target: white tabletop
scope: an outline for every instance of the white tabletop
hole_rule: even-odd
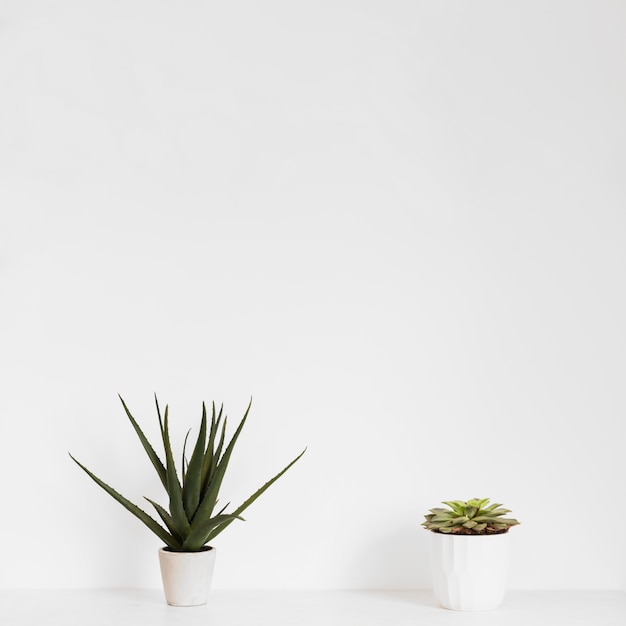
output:
[[[5,626],[142,626],[208,625],[213,626],[353,626],[453,625],[508,626],[620,626],[626,623],[626,593],[617,591],[509,591],[501,608],[494,611],[475,613],[459,613],[437,607],[430,591],[232,591],[212,590],[208,605],[200,607],[178,608],[167,606],[160,590],[38,590],[0,591],[0,625]]]

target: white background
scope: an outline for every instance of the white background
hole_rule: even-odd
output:
[[[626,5],[618,0],[492,2],[305,1],[0,0],[0,469],[2,476],[0,587],[157,587],[157,539],[87,478],[67,457],[67,450],[136,502],[144,495],[166,501],[115,394],[121,393],[153,439],[157,434],[152,392],[169,404],[178,450],[187,427],[198,425],[202,400],[224,402],[234,423],[254,396],[251,417],[234,455],[223,499],[238,504],[307,445],[305,457],[217,540],[215,588],[428,588],[427,534],[419,525],[427,509],[448,498],[490,497],[507,505],[523,525],[513,530],[511,588],[626,588],[624,420],[625,332]]]

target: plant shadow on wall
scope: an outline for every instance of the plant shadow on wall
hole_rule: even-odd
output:
[[[227,512],[230,502],[216,512],[220,490],[234,447],[247,419],[251,406],[251,402],[230,441],[226,443],[227,418],[222,406],[218,412],[213,402],[210,420],[204,402],[199,433],[190,458],[185,455],[190,429],[187,433],[183,447],[180,477],[175,464],[169,433],[169,409],[166,405],[163,417],[155,394],[156,409],[165,456],[165,464],[159,457],[120,396],[125,411],[169,498],[168,509],[151,499],[145,498],[154,508],[161,520],[161,524],[94,474],[70,454],[73,461],[89,475],[91,479],[149,528],[167,546],[158,550],[167,602],[179,606],[189,606],[205,603],[210,585],[216,549],[206,545],[236,520],[243,520],[241,514],[263,493],[301,458],[306,449],[233,511]]]
[[[412,604],[423,604],[434,606],[431,594],[413,593],[409,595],[396,593],[400,590],[414,590],[427,588],[430,583],[429,556],[427,537],[422,533],[416,533],[413,523],[389,528],[385,532],[370,540],[367,546],[350,562],[350,577],[358,577],[358,587],[382,591],[389,590],[390,596]]]

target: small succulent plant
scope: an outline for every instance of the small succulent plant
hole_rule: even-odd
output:
[[[507,532],[511,527],[520,523],[515,519],[501,517],[512,511],[502,508],[502,504],[489,504],[489,498],[483,499],[471,499],[466,502],[462,501],[450,501],[442,502],[450,508],[436,508],[430,509],[430,513],[425,516],[426,521],[421,524],[428,530],[441,533],[450,534],[477,535],[498,534]]]
[[[166,544],[170,550],[180,552],[198,552],[236,519],[243,519],[240,514],[263,493],[295,463],[304,453],[300,454],[231,513],[224,512],[228,504],[215,514],[220,488],[234,447],[248,416],[250,404],[228,444],[225,443],[226,423],[227,419],[222,409],[216,414],[215,404],[212,405],[212,414],[209,418],[204,403],[199,434],[190,459],[186,457],[184,444],[180,478],[175,466],[169,434],[169,411],[166,405],[163,419],[155,396],[157,412],[165,457],[165,463],[156,453],[120,396],[123,407],[169,498],[169,511],[151,499],[145,498],[155,509],[165,526],[162,525],[95,475],[71,455],[72,459],[104,490],[141,521]]]

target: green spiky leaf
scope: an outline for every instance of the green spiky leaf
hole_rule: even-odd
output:
[[[198,551],[207,542],[221,532],[236,519],[243,519],[240,514],[303,455],[304,451],[232,513],[225,512],[230,502],[214,516],[213,511],[218,501],[219,491],[235,445],[249,414],[251,402],[229,443],[226,444],[226,417],[223,413],[223,404],[217,416],[213,402],[210,427],[207,423],[206,407],[204,403],[201,425],[191,458],[187,463],[186,448],[189,432],[185,438],[182,454],[181,481],[176,470],[170,437],[169,422],[169,408],[167,404],[162,417],[156,393],[155,401],[160,431],[165,452],[165,465],[159,458],[121,397],[121,401],[125,411],[169,496],[169,511],[151,499],[146,498],[158,513],[167,530],[145,512],[102,481],[74,458],[70,456],[98,485],[139,519],[171,549],[177,551]]]
[[[200,429],[191,459],[189,463],[186,476],[183,487],[183,501],[187,519],[192,520],[197,510],[200,500],[200,496],[202,484],[202,471],[205,449],[207,419],[206,414],[206,408],[203,402],[203,411]]]
[[[268,481],[233,512],[233,516],[238,517],[261,495],[275,482],[284,474],[303,456],[306,451],[306,447],[302,452],[277,474]],[[232,522],[232,520],[227,522],[209,534],[207,538],[208,542],[223,530]]]
[[[175,538],[171,535],[151,517],[136,505],[127,499],[99,478],[88,469],[70,454],[70,457],[90,478],[125,508],[141,521],[155,534],[171,548],[176,549],[179,545]]]
[[[167,491],[169,495],[169,507],[173,522],[178,533],[182,537],[187,537],[190,531],[190,524],[185,512],[182,495],[182,488],[175,467],[169,434],[169,425],[168,406],[166,404],[164,418],[163,442],[166,455],[166,465]]]
[[[218,495],[233,449],[247,419],[251,405],[251,401],[241,421],[219,461],[215,464],[215,460],[221,453],[221,449],[225,437],[226,419],[225,417],[221,438],[221,441],[214,455],[214,463],[215,467],[211,472],[211,476],[201,501],[197,509],[196,515],[201,523],[210,518],[216,504]]]
[[[229,523],[235,519],[244,519],[239,516],[231,514],[219,514],[202,522],[194,525],[190,533],[183,543],[183,550],[193,552],[200,550],[207,541],[210,534],[217,528],[227,522]]]
[[[168,529],[178,544],[177,548],[182,548],[182,539],[178,533],[175,527],[171,516],[166,509],[154,501],[144,496],[145,499],[153,506]]]
[[[119,395],[120,400],[127,415],[140,440],[164,487],[167,489],[166,469],[136,421],[130,412],[123,398]]]

